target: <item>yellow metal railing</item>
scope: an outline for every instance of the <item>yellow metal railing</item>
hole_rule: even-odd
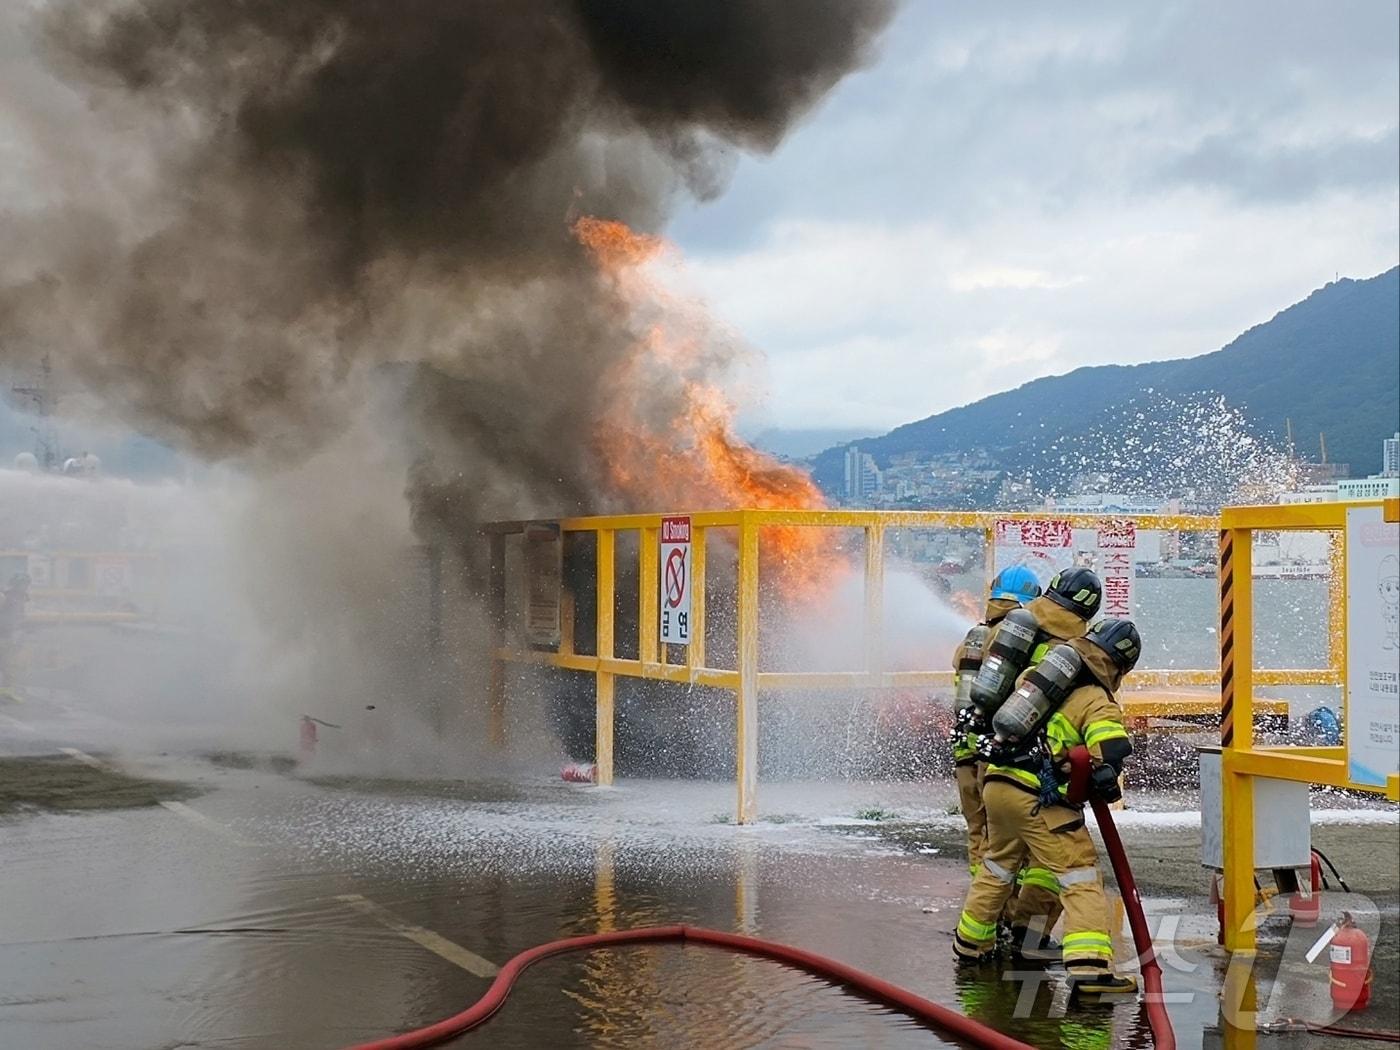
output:
[[[0,561],[24,562],[31,573],[34,561],[46,564],[47,582],[31,582],[28,591],[30,603],[25,620],[35,624],[120,623],[154,618],[159,612],[165,589],[165,562],[162,555],[149,551],[0,549]],[[105,586],[96,574],[103,563],[133,569],[140,565],[154,570],[154,578],[120,586],[128,598],[139,598],[146,606],[144,611],[106,609],[101,605],[123,595]],[[72,574],[74,564],[82,564],[85,582],[57,586],[54,576],[58,566],[63,565],[66,574]]]
[[[617,676],[710,686],[734,691],[736,701],[737,821],[749,823],[757,816],[758,696],[763,689],[867,689],[948,686],[954,677],[949,669],[890,671],[884,666],[883,631],[884,540],[888,528],[981,529],[990,551],[996,521],[1067,520],[1073,528],[1093,528],[1108,522],[1132,521],[1141,531],[1216,532],[1221,525],[1216,517],[1185,515],[1117,515],[924,511],[740,510],[691,514],[692,637],[682,663],[672,663],[658,637],[658,568],[661,513],[565,518],[552,522],[563,533],[593,533],[596,537],[596,636],[593,656],[574,651],[571,616],[564,616],[558,652],[524,649],[507,645],[507,538],[539,522],[498,522],[484,528],[490,543],[489,601],[493,634],[489,705],[493,740],[504,742],[506,664],[534,664],[594,674],[596,682],[595,760],[599,784],[613,782],[614,694]],[[865,539],[864,666],[846,671],[762,671],[759,666],[759,553],[762,530],[775,527],[860,529]],[[717,528],[737,533],[737,614],[735,667],[713,667],[706,645],[705,579],[708,535]],[[615,656],[616,537],[625,531],[638,533],[638,655],[634,660]],[[1258,671],[1253,679],[1260,684],[1285,685],[1341,684],[1339,649],[1333,644],[1330,668]],[[1134,687],[1220,687],[1219,669],[1138,671]],[[1193,706],[1176,695],[1154,705],[1148,693],[1127,694],[1124,707],[1135,717],[1170,716]]]
[[[1355,784],[1348,777],[1347,747],[1254,746],[1255,686],[1269,679],[1254,667],[1252,550],[1255,531],[1328,531],[1334,534],[1332,549],[1342,566],[1335,573],[1331,612],[1332,640],[1331,653],[1343,685],[1347,622],[1345,599],[1347,510],[1366,504],[1319,503],[1311,504],[1226,508],[1221,517],[1219,579],[1220,583],[1221,719],[1225,947],[1228,951],[1251,953],[1257,944],[1252,914],[1255,900],[1253,777],[1259,777],[1375,792],[1393,800],[1400,799],[1400,779],[1391,774],[1385,787]],[[1382,505],[1385,522],[1400,522],[1400,500],[1386,499]],[[1348,697],[1343,689],[1343,732],[1352,730],[1347,714]]]

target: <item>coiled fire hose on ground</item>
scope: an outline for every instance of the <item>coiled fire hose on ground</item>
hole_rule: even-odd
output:
[[[816,953],[772,941],[694,926],[672,925],[594,934],[548,942],[516,955],[504,965],[485,994],[467,1010],[429,1026],[395,1036],[359,1044],[348,1050],[422,1050],[460,1035],[486,1022],[502,1007],[520,973],[538,961],[561,954],[645,943],[674,942],[703,945],[767,958],[823,978],[916,1019],[982,1050],[1035,1050],[1030,1046],[957,1012],[882,979]],[[1142,910],[1141,901],[1107,804],[1096,798],[1092,803],[1127,911],[1144,979],[1149,1024],[1157,1050],[1176,1050],[1175,1037],[1164,1005],[1161,974]],[[1090,759],[1087,750],[1077,747],[1071,754],[1070,798],[1087,795]]]

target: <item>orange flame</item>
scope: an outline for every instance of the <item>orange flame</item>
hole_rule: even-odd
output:
[[[977,597],[967,590],[960,589],[953,592],[949,599],[950,603],[955,610],[974,622],[979,622],[983,621],[984,611],[983,606]]]
[[[644,330],[608,379],[617,399],[612,411],[598,423],[594,438],[610,485],[629,507],[648,510],[817,509],[827,505],[820,491],[805,471],[781,462],[741,440],[735,430],[736,406],[712,377],[716,347],[726,342],[698,303],[678,301],[640,268],[672,248],[660,238],[636,233],[620,222],[587,217],[576,220],[572,229],[602,273],[613,281],[629,311]],[[772,568],[781,594],[789,598],[811,594],[829,580],[836,555],[829,530],[795,527],[766,529],[762,541],[765,572]]]

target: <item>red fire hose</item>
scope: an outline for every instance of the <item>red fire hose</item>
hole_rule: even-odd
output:
[[[882,979],[816,953],[767,940],[692,926],[673,925],[594,934],[548,942],[516,955],[505,964],[483,997],[465,1011],[432,1025],[399,1035],[357,1045],[348,1050],[414,1050],[434,1046],[483,1024],[502,1007],[520,973],[538,961],[565,953],[643,943],[674,942],[706,945],[771,959],[842,985],[861,996],[890,1007],[983,1050],[1035,1050],[1027,1044]],[[1175,1037],[1165,1007],[1160,966],[1156,960],[1138,892],[1108,806],[1098,798],[1092,803],[1127,911],[1146,990],[1145,1004],[1156,1050],[1176,1050]],[[1085,747],[1071,750],[1070,797],[1082,800],[1088,788],[1090,757]]]
[[[482,998],[467,1010],[430,1026],[396,1036],[360,1044],[349,1050],[414,1050],[433,1046],[479,1026],[500,1009],[521,972],[537,961],[563,953],[651,942],[678,942],[707,945],[768,958],[805,971],[841,985],[866,998],[890,1007],[983,1050],[1035,1050],[1029,1045],[891,983],[818,954],[771,941],[692,926],[674,925],[595,934],[549,942],[518,954],[506,963]]]
[[[1175,1036],[1165,1004],[1161,968],[1156,959],[1152,938],[1147,926],[1141,900],[1108,804],[1102,798],[1094,797],[1090,801],[1111,862],[1128,918],[1145,987],[1144,1003],[1156,1050],[1176,1050]],[[1083,801],[1088,792],[1091,758],[1087,748],[1078,745],[1069,752],[1071,770],[1068,794],[1072,801]]]

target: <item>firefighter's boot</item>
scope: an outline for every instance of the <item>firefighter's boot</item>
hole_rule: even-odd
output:
[[[1138,982],[1135,976],[1118,974],[1107,967],[1091,967],[1073,966],[1068,973],[1068,979],[1072,993],[1079,996],[1092,997],[1134,994],[1138,989]]]
[[[1025,966],[1048,966],[1060,964],[1063,960],[1062,945],[1052,937],[1040,933],[1034,929],[1026,927],[1015,927],[1010,930],[1009,943],[1007,947],[1010,960],[1015,964]]]
[[[974,953],[965,946],[955,943],[953,953],[956,964],[960,967],[975,967],[994,964],[998,959],[998,954],[995,948],[979,953]]]

